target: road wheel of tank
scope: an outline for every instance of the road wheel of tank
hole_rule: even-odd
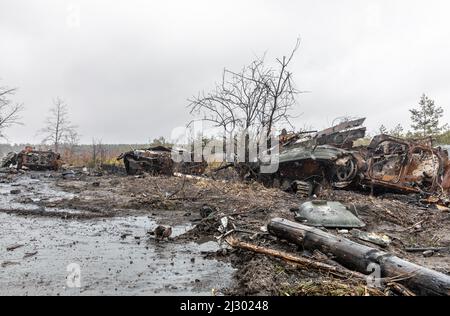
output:
[[[356,161],[351,157],[347,157],[340,160],[335,164],[333,174],[333,181],[335,186],[340,187],[344,187],[352,183],[355,178],[357,174],[357,170],[358,170]]]

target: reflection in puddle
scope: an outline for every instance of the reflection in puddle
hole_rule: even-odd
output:
[[[116,294],[147,295],[162,294],[193,295],[210,295],[213,288],[218,289],[228,286],[233,270],[227,263],[202,258],[201,251],[217,251],[219,247],[214,241],[199,245],[195,243],[181,244],[168,241],[157,242],[146,234],[157,222],[145,217],[137,217],[82,221],[74,221],[46,218],[30,218],[13,215],[0,214],[0,225],[1,233],[0,248],[3,254],[2,258],[3,262],[13,262],[19,264],[0,269],[0,294],[59,294],[63,295]],[[79,290],[65,287],[66,266],[74,262],[81,267],[82,286]],[[22,244],[21,248],[5,253],[4,249],[13,244]],[[176,226],[175,231],[179,234],[187,230],[190,226]],[[37,252],[34,257],[23,259],[26,254]]]

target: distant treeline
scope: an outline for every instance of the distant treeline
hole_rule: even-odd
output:
[[[117,164],[116,158],[122,153],[134,149],[147,148],[151,145],[145,144],[103,144],[98,142],[90,145],[85,144],[69,146],[70,145],[62,145],[60,152],[65,163],[78,166],[88,166],[93,167],[105,164]],[[0,156],[2,157],[10,152],[19,152],[27,146],[31,146],[36,150],[51,150],[53,146],[49,146],[40,144],[36,145],[30,144],[0,144]]]
[[[34,144],[0,144],[0,154],[4,155],[5,154],[11,152],[18,152],[22,150],[27,146],[31,146],[37,150],[49,150],[53,147],[51,146],[39,144],[38,145]],[[147,148],[151,145],[145,144],[101,144],[99,145],[108,151],[117,152],[122,153],[120,152],[128,151],[134,149]],[[75,145],[73,148],[80,152],[90,152],[94,149],[92,144],[83,144],[81,145]]]

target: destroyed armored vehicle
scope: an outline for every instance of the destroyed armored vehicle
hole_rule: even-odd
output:
[[[356,177],[358,172],[357,161],[352,152],[342,149],[327,145],[310,148],[306,148],[300,147],[282,152],[279,156],[279,169],[273,176],[273,184],[286,190],[290,187],[300,185],[298,181],[316,184],[326,180],[335,187],[340,188],[344,188],[352,184]],[[291,187],[296,191],[297,187]]]
[[[312,138],[295,142],[281,148],[279,156],[279,168],[277,172],[269,177],[269,182],[286,190],[290,189],[301,192],[306,195],[311,195],[314,190],[314,186],[325,181],[329,183],[336,188],[344,188],[360,186],[395,191],[401,193],[450,194],[450,164],[447,151],[441,148],[433,148],[431,139],[407,140],[385,135],[379,135],[373,138],[368,146],[353,147],[353,142],[364,135],[365,129],[357,127],[363,123],[364,119],[343,123],[318,133]],[[264,176],[267,183],[267,176]]]
[[[171,149],[163,146],[158,146],[146,149],[134,150],[127,152],[121,154],[116,160],[124,160],[125,169],[128,175],[136,175],[145,172],[157,175],[173,175],[174,169],[174,165],[171,156]]]
[[[162,146],[158,146],[150,148],[130,151],[122,154],[116,159],[121,160],[123,159],[126,171],[128,175],[132,175],[141,174],[142,172],[146,172],[157,175],[173,175],[174,171],[186,174],[199,175],[203,174],[207,166],[206,161],[196,162],[183,161],[179,163],[173,160],[173,157],[178,155],[182,157],[186,155],[193,155],[182,150],[177,150]]]
[[[293,142],[289,142],[281,146],[278,158],[279,164],[278,170],[275,174],[268,176],[263,176],[265,182],[286,190],[302,191],[303,194],[310,195],[314,192],[314,187],[325,180],[333,186],[337,188],[344,188],[353,184],[357,178],[358,172],[364,169],[361,159],[358,159],[357,153],[353,149],[354,141],[365,136],[366,128],[360,126],[365,120],[364,118],[351,121],[347,121],[314,134],[310,137],[298,138]]]
[[[56,153],[52,151],[37,151],[30,148],[26,148],[26,149],[17,154],[13,152],[7,154],[5,158],[2,161],[1,167],[4,168],[15,167],[19,170],[23,170],[25,169],[37,171],[52,170],[58,170],[62,164],[60,154]]]

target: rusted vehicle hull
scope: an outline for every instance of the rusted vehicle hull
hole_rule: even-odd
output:
[[[161,146],[145,149],[135,150],[121,154],[117,159],[119,160],[123,159],[127,174],[132,175],[140,174],[146,172],[156,175],[173,175],[175,171],[185,174],[198,175],[202,175],[205,171],[208,165],[207,165],[206,161],[198,162],[194,162],[193,156],[191,153],[191,162],[187,161],[175,162],[179,159],[172,160],[174,156],[178,156],[189,155],[189,153],[183,152],[170,148]]]
[[[17,169],[26,169],[38,171],[51,170],[55,170],[55,171],[59,169],[61,165],[60,154],[49,151],[23,151],[18,154],[17,159]]]
[[[450,170],[449,166],[448,153],[440,148],[433,148],[429,141],[422,141],[406,140],[385,135],[380,135],[375,137],[367,148],[367,152],[364,158],[367,164],[367,170],[364,175],[363,183],[395,190],[407,193],[426,193],[433,194],[450,192]]]

